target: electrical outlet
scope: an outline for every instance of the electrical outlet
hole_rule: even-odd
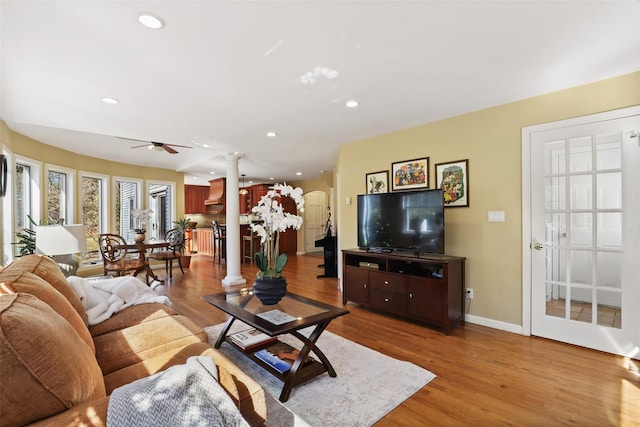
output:
[[[472,288],[467,288],[466,291],[466,298],[470,300],[472,300],[474,297],[474,292]]]

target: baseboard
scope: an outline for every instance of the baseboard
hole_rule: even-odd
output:
[[[522,335],[523,333],[523,329],[521,325],[518,325],[478,316],[467,314],[465,316],[465,321],[470,323],[488,327],[505,331]]]

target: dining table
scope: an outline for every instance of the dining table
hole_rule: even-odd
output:
[[[153,271],[146,256],[146,251],[153,251],[154,249],[167,248],[170,243],[169,241],[157,239],[152,239],[141,242],[128,241],[124,244],[118,245],[119,248],[122,248],[132,252],[138,252],[141,259],[145,266],[145,272],[147,276],[147,283],[149,283],[148,277],[150,277],[155,281],[162,283],[164,283],[164,280],[159,278]]]

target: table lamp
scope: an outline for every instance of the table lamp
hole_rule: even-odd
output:
[[[77,272],[78,266],[78,262],[73,254],[80,253],[86,251],[86,230],[84,224],[72,224],[68,225],[58,225],[36,226],[36,246],[37,252],[52,257],[60,267],[66,277],[72,276]]]

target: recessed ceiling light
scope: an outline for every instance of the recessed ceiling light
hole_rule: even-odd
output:
[[[298,176],[301,176],[302,174],[302,172],[296,172],[297,177]]]
[[[215,175],[217,173],[214,171],[208,172],[212,175]]]
[[[359,102],[356,100],[348,100],[345,104],[346,107],[349,108],[355,108],[359,106]]]
[[[102,101],[108,104],[118,104],[119,102],[119,100],[115,98],[111,97],[104,97],[103,96]]]
[[[153,29],[161,29],[166,25],[163,19],[154,14],[147,12],[140,12],[137,17],[138,21],[143,25],[148,28]]]
[[[272,131],[270,131],[266,133],[266,136],[272,138],[276,137],[277,135],[277,133]]]

